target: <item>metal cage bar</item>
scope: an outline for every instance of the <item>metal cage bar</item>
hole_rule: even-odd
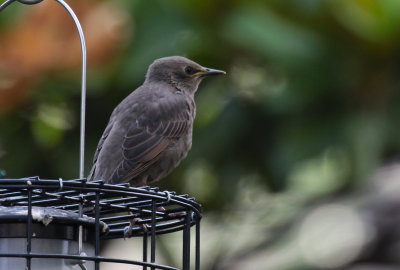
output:
[[[27,221],[27,239],[26,248],[27,254],[30,254],[32,249],[32,192],[29,188],[28,190],[28,202]],[[27,257],[26,260],[26,266],[27,270],[31,270],[31,257]]]
[[[190,233],[191,213],[189,212],[187,212],[185,216],[185,225],[183,229],[183,257],[182,266],[183,270],[189,270],[190,268]]]
[[[95,256],[98,257],[100,256],[100,240],[98,236],[100,235],[100,210],[99,206],[100,196],[98,190],[96,193],[95,213]],[[100,269],[100,265],[99,261],[95,261],[95,270],[99,270]]]
[[[156,251],[156,240],[155,238],[156,236],[155,231],[156,233],[155,227],[156,229],[156,206],[154,198],[152,201],[152,207],[151,226],[151,263],[155,263]],[[150,270],[154,270],[153,266]]]
[[[148,244],[148,233],[146,230],[143,234],[143,262],[147,262],[147,258]],[[147,270],[147,266],[144,265],[143,268],[143,270]]]
[[[195,238],[196,236],[195,245],[195,270],[200,270],[200,216],[199,218],[196,214],[195,219],[196,219],[196,223],[195,227],[196,229],[196,233]]]

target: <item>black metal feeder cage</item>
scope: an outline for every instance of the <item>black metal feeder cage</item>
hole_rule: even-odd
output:
[[[81,269],[100,269],[100,262],[120,263],[141,266],[135,269],[190,269],[191,226],[195,226],[195,269],[199,269],[201,206],[187,195],[177,195],[173,192],[163,191],[151,187],[132,188],[128,184],[108,185],[101,181],[88,182],[84,179],[72,180],[44,180],[36,177],[19,179],[0,179],[0,269]],[[131,237],[142,241],[142,261],[125,260],[101,257],[99,253],[101,240],[123,238],[125,230],[131,223],[132,218],[137,220],[132,229]],[[175,232],[182,232],[182,268],[156,264],[156,236]]]
[[[48,269],[57,270],[88,269],[100,270],[102,263],[116,263],[116,270],[119,264],[137,266],[133,269],[154,270],[152,269],[189,270],[192,264],[195,270],[200,270],[200,232],[201,206],[192,198],[187,195],[179,195],[169,191],[161,191],[157,188],[147,187],[131,187],[127,184],[109,185],[100,180],[88,182],[83,176],[85,117],[86,77],[86,50],[83,32],[79,22],[72,9],[62,0],[54,0],[62,5],[73,18],[79,34],[82,51],[81,127],[80,140],[79,179],[71,180],[46,180],[35,177],[16,179],[0,179],[0,270],[6,269],[43,270]],[[131,228],[128,241],[140,241],[142,248],[142,260],[133,260],[104,257],[100,255],[100,244],[110,239],[126,238],[126,228]],[[172,233],[181,234],[182,244],[182,263],[178,266],[170,266],[157,263],[156,244],[160,236]],[[24,4],[37,4],[44,0],[6,0],[0,7],[0,12],[12,3],[17,1]],[[191,250],[193,240],[195,249]]]

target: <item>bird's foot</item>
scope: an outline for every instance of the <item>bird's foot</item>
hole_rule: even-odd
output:
[[[160,206],[156,208],[156,211],[164,212],[167,210],[162,206]]]
[[[142,219],[140,218],[132,218],[134,219],[130,219],[129,222],[130,224],[124,228],[124,240],[132,235],[132,231],[134,226],[138,221],[142,221]],[[139,228],[140,226],[144,232],[148,232],[148,229],[146,225],[144,224],[139,224]]]
[[[124,237],[124,241],[127,237],[128,239],[132,234],[133,227],[136,222],[135,219],[132,219],[128,222],[130,223],[128,227],[127,225],[124,229],[124,233],[123,235]]]
[[[186,212],[185,211],[182,211],[174,213],[169,213],[168,216],[173,218],[178,217],[185,216],[186,214]],[[160,206],[156,208],[158,210],[156,211],[164,212],[167,210],[162,206]]]
[[[174,218],[178,217],[182,217],[186,215],[188,213],[185,211],[179,211],[181,212],[169,213],[168,216]]]

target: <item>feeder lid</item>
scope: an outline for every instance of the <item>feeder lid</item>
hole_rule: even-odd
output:
[[[85,227],[95,227],[95,219],[84,215],[81,218],[78,213],[70,211],[49,207],[42,207],[32,206],[32,221],[37,223],[41,223],[47,227],[50,223],[72,225],[81,225]],[[23,222],[27,221],[28,210],[28,206],[9,206],[11,207],[0,206],[0,223]],[[106,223],[99,221],[100,229],[101,233],[103,234],[107,233],[109,229]]]

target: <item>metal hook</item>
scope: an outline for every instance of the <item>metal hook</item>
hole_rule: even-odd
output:
[[[82,28],[77,17],[71,8],[62,0],[55,0],[64,7],[73,19],[79,34],[80,41],[82,53],[82,65],[81,96],[81,114],[80,137],[80,147],[79,170],[79,178],[84,178],[84,164],[85,136],[85,122],[86,100],[86,48],[84,36]],[[13,2],[17,1],[23,4],[31,5],[39,3],[44,0],[7,0],[2,4],[0,6],[0,12]]]
[[[84,178],[84,161],[85,139],[85,122],[86,100],[86,48],[84,36],[82,28],[77,17],[71,8],[62,0],[55,0],[59,3],[66,9],[73,19],[77,28],[79,34],[81,46],[82,54],[82,69],[81,92],[81,115],[80,138],[80,149],[79,178]],[[28,0],[23,0],[26,1]]]
[[[13,2],[16,0],[8,0],[6,1],[2,4],[0,6],[0,11],[2,11],[4,9]]]

